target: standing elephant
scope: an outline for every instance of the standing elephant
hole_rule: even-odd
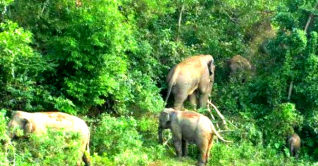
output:
[[[227,61],[227,64],[230,70],[230,75],[229,73],[230,78],[232,78],[243,83],[246,81],[247,77],[251,76],[253,72],[253,68],[250,62],[245,58],[240,55],[236,55]]]
[[[168,88],[168,93],[165,100],[166,104],[171,92],[172,92],[174,96],[174,109],[179,110],[183,109],[183,103],[187,98],[189,96],[191,104],[196,107],[197,99],[197,94],[199,97],[199,101],[200,107],[205,107],[207,103],[208,97],[211,92],[214,80],[214,75],[215,69],[214,60],[211,55],[196,55],[198,56],[193,56],[186,59],[180,63],[174,66],[170,71],[167,78]]]
[[[293,134],[290,136],[289,135],[288,142],[288,146],[290,151],[290,155],[293,156],[295,156],[297,159],[300,151],[301,141],[301,140],[299,136],[297,136],[299,135],[295,133]]]
[[[79,118],[65,113],[57,112],[43,112],[31,113],[20,111],[16,111],[13,116],[8,125],[9,131],[9,135],[11,139],[22,137],[17,132],[16,128],[22,129],[24,131],[24,135],[27,136],[32,133],[37,134],[47,134],[48,128],[53,129],[60,130],[68,132],[79,132],[81,135],[81,154],[79,154],[79,160],[78,164],[80,164],[81,157],[85,164],[85,165],[90,166],[89,155],[89,147],[90,133],[89,129],[87,125],[83,120]]]
[[[158,129],[159,143],[163,144],[162,133],[164,129],[170,129],[173,136],[173,140],[176,151],[177,157],[186,156],[188,152],[187,147],[188,143],[194,143],[199,149],[200,154],[198,162],[198,165],[205,165],[209,158],[210,154],[210,150],[213,144],[213,135],[215,135],[223,141],[230,142],[223,139],[217,131],[212,123],[209,118],[203,115],[196,112],[190,111],[177,111],[171,108],[165,108],[161,113],[159,117],[159,127]]]

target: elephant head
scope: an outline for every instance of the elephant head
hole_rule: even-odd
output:
[[[240,55],[236,55],[227,61],[227,64],[230,71],[229,75],[230,77],[231,78],[237,81],[244,83],[248,77],[249,77],[253,75],[255,69],[254,68],[251,64],[250,61]]]
[[[28,120],[28,116],[23,115],[23,112],[18,111],[13,113],[13,117],[11,121],[10,121],[8,125],[9,131],[9,135],[10,139],[18,138],[20,137],[27,136],[30,132],[31,134],[32,128],[32,123]],[[24,134],[23,134],[18,131],[19,129],[23,131]]]
[[[159,125],[158,129],[159,143],[161,144],[163,143],[162,134],[163,130],[166,129],[170,128],[171,127],[170,124],[170,113],[175,110],[169,108],[168,109],[164,109],[160,114],[159,119]]]
[[[189,97],[192,105],[196,107],[197,103],[197,100],[199,100],[200,107],[205,107],[207,103],[208,97],[212,89],[213,83],[214,82],[215,66],[213,57],[210,55],[198,55],[187,58],[172,68],[169,73],[167,78],[168,86],[168,92],[165,100],[166,104],[172,91],[174,98],[174,109],[181,110],[183,106],[183,102]]]

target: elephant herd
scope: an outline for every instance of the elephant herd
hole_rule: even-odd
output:
[[[171,93],[174,98],[173,108],[166,108],[160,113],[159,118],[158,131],[159,143],[163,143],[162,132],[166,129],[170,129],[172,133],[174,146],[178,157],[187,156],[187,144],[192,143],[198,147],[200,153],[198,161],[198,165],[206,165],[210,155],[210,150],[213,144],[213,136],[215,135],[224,142],[231,142],[226,140],[221,137],[208,117],[193,111],[184,111],[183,106],[184,101],[189,98],[191,104],[196,108],[199,101],[199,108],[205,107],[213,86],[215,71],[214,58],[210,55],[197,55],[188,58],[173,67],[167,76],[168,92],[165,100],[166,104]],[[68,131],[78,132],[82,135],[81,140],[81,150],[78,156],[78,166],[82,160],[86,165],[90,165],[89,154],[89,145],[90,135],[89,128],[83,120],[77,117],[61,112],[43,112],[29,113],[21,111],[16,111],[13,115],[8,125],[9,131],[9,135],[11,139],[22,137],[27,137],[30,133],[45,134],[49,128],[54,129]],[[238,55],[228,61],[232,75],[242,69],[242,65],[245,70],[251,70],[251,64],[245,59]],[[290,146],[291,154],[298,156],[298,152],[300,145],[300,139],[298,135],[293,134],[288,141]],[[17,132],[16,128],[22,129],[25,133],[22,135]]]
[[[159,117],[159,125],[158,130],[159,142],[163,144],[162,135],[163,129],[170,129],[172,133],[174,146],[178,157],[187,156],[187,143],[194,143],[198,148],[200,153],[198,161],[198,165],[205,165],[209,158],[211,149],[213,142],[213,135],[215,135],[223,141],[226,142],[232,142],[224,140],[216,130],[211,121],[205,116],[196,112],[190,111],[183,111],[183,104],[186,99],[189,98],[191,105],[196,109],[198,100],[199,102],[199,107],[204,108],[207,104],[208,98],[211,92],[214,83],[215,69],[214,58],[210,55],[197,55],[188,58],[173,67],[170,71],[167,77],[168,91],[165,101],[166,104],[170,95],[172,92],[174,99],[173,108],[167,108],[162,111]],[[248,77],[253,75],[254,71],[254,68],[248,60],[240,55],[236,55],[227,61],[227,67],[230,71],[229,76],[232,79],[240,83],[244,83]],[[289,137],[287,143],[289,147],[291,155],[298,157],[300,146],[300,137],[295,133]]]

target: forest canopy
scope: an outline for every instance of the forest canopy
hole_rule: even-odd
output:
[[[141,0],[137,1],[129,0],[56,0],[52,1],[0,0],[0,142],[8,139],[5,133],[7,124],[14,110],[21,110],[31,112],[59,111],[81,117],[89,124],[91,132],[91,152],[92,160],[95,165],[171,165],[181,162],[191,165],[195,163],[198,152],[190,147],[190,158],[183,161],[178,161],[175,157],[172,140],[164,146],[158,144],[157,131],[158,115],[163,108],[172,106],[172,102],[164,103],[167,92],[166,78],[170,69],[187,57],[200,54],[209,54],[213,56],[216,67],[215,79],[212,92],[209,98],[218,108],[229,123],[228,130],[221,133],[226,138],[233,140],[233,144],[216,143],[212,148],[209,165],[254,165],[279,165],[286,164],[283,159],[289,158],[287,164],[313,165],[318,157],[317,145],[318,123],[318,56],[317,43],[318,39],[317,2],[313,0],[275,0],[271,1],[229,0]],[[28,145],[25,139],[9,146],[1,146],[0,151],[0,163],[22,165],[26,165],[36,161],[40,166],[44,164],[73,163],[66,158],[72,155],[72,150],[65,153],[57,151],[55,157],[42,157],[50,155],[50,151],[43,147],[50,147],[55,141],[32,137],[34,148],[42,147],[38,153]],[[253,73],[248,75],[239,75],[244,81],[230,76],[227,61],[235,55],[241,55],[252,63]],[[302,139],[302,145],[299,161],[291,157],[286,144],[286,137],[295,131]],[[205,108],[196,111],[211,117]],[[221,119],[217,118],[213,123],[221,125]],[[170,133],[165,133],[167,138],[171,138]],[[60,135],[52,135],[54,140]]]

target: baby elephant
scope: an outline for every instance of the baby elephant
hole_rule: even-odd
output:
[[[293,135],[289,136],[288,141],[288,145],[290,150],[290,154],[291,156],[295,156],[297,159],[300,151],[301,141],[301,140],[299,136],[297,135],[299,134],[294,133]]]
[[[187,150],[187,143],[194,143],[199,149],[200,154],[198,162],[198,165],[205,165],[209,158],[210,152],[213,142],[213,135],[215,135],[223,141],[226,142],[230,142],[232,141],[227,141],[222,138],[216,130],[209,118],[203,115],[196,112],[188,111],[177,111],[171,108],[165,108],[161,113],[159,117],[159,127],[158,129],[159,141],[162,145],[163,141],[162,136],[162,131],[165,129],[171,129],[173,137],[173,140],[176,151],[178,157],[187,156],[188,151]]]
[[[31,113],[20,111],[16,111],[13,116],[8,125],[9,129],[9,135],[11,139],[21,137],[14,128],[18,128],[23,130],[26,136],[31,133],[38,134],[46,134],[49,127],[51,129],[61,130],[69,132],[79,132],[81,135],[81,154],[79,154],[79,160],[78,164],[80,164],[82,158],[86,165],[90,165],[89,156],[89,146],[90,134],[89,129],[86,123],[81,119],[77,117],[67,114],[59,112],[43,112]]]

